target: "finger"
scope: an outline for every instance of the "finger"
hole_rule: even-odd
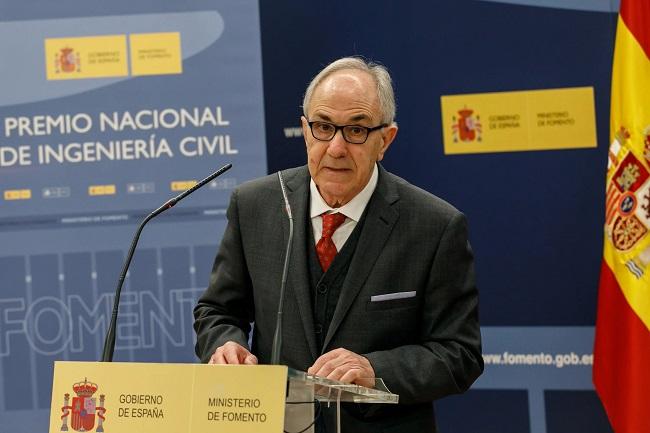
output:
[[[314,374],[322,377],[331,378],[337,380],[343,373],[341,372],[334,374],[335,370],[344,366],[347,362],[346,357],[342,356],[337,357],[332,359],[323,364],[321,368]]]
[[[348,383],[356,383],[364,385],[373,381],[374,381],[374,378],[368,376],[370,373],[360,368],[356,367],[347,370],[339,379],[341,382]]]
[[[254,365],[258,364],[258,360],[256,356],[252,354],[250,354],[245,358],[244,363],[245,364],[250,365]]]
[[[237,365],[241,363],[240,358],[240,351],[238,347],[232,346],[223,346],[223,355],[227,364]]]
[[[346,364],[342,364],[337,366],[330,371],[325,377],[326,377],[331,380],[342,381],[342,377],[349,372],[351,367],[350,366]]]
[[[359,373],[358,369],[352,368],[353,369],[349,369],[342,374],[338,380],[345,383],[352,383],[359,377]]]
[[[218,348],[215,352],[211,357],[209,363],[210,364],[218,365],[221,364],[227,364],[227,363],[224,357],[223,357],[221,348]]]
[[[308,368],[307,372],[310,374],[316,374],[322,367],[327,360],[323,358],[327,355],[321,355],[315,362],[312,366]]]
[[[334,367],[328,367],[328,363],[321,363],[320,365],[316,364],[309,369],[308,372],[316,376],[327,377],[331,371]]]
[[[323,375],[318,373],[323,369],[325,364],[340,356],[342,351],[345,350],[340,348],[328,352],[320,356],[313,365],[306,371],[310,374],[319,375]],[[328,374],[331,370],[327,370]]]

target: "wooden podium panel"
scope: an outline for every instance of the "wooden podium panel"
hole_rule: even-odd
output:
[[[283,432],[284,412],[287,381],[287,366],[219,366],[196,364],[113,363],[56,361],[55,365],[49,433],[81,431],[104,433],[199,433],[223,431],[234,433]]]

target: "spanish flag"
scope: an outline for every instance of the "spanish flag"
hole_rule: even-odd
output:
[[[594,357],[593,378],[596,390],[604,406],[615,433],[650,433],[650,0],[622,0],[618,20],[613,67],[611,101],[610,144],[606,182],[606,208],[604,250],[600,279]]]

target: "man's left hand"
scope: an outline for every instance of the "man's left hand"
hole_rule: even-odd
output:
[[[367,358],[350,351],[343,348],[338,348],[324,354],[317,359],[313,366],[309,367],[307,373],[346,383],[353,383],[368,387],[374,387],[375,383],[375,372]]]

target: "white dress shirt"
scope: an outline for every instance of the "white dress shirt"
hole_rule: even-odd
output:
[[[318,243],[322,235],[322,219],[320,215],[324,213],[341,213],[347,217],[339,228],[332,234],[332,239],[338,251],[340,251],[359,221],[377,185],[378,177],[378,169],[376,163],[375,165],[372,174],[366,186],[348,203],[338,208],[333,208],[328,205],[321,196],[313,179],[310,180],[310,215],[315,243]]]

